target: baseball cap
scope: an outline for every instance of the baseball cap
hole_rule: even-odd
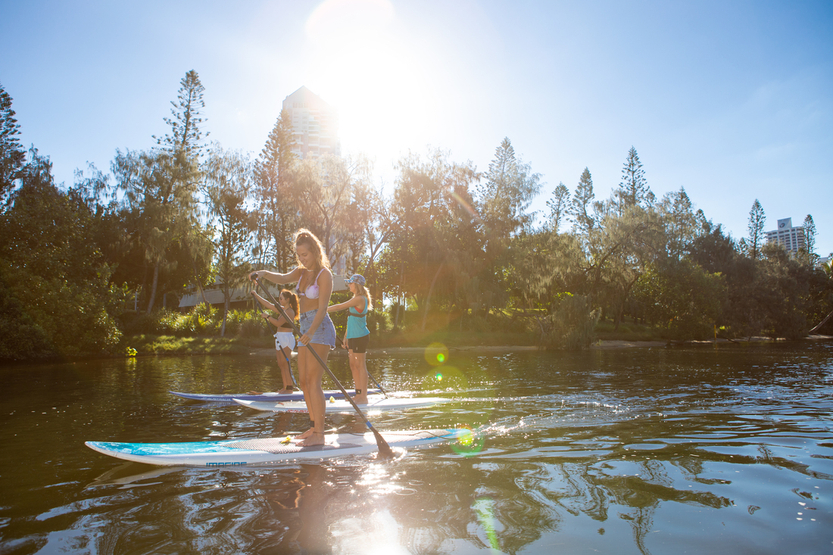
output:
[[[360,285],[364,286],[366,282],[365,277],[359,274],[353,274],[351,277],[346,280],[345,281],[346,284],[353,283],[357,283]]]

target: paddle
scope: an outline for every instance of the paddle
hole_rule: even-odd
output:
[[[373,426],[343,386],[337,379],[316,351],[310,346],[306,346],[329,376],[342,392],[346,400],[348,400],[352,406],[374,435],[380,455],[384,458],[393,458],[393,452],[387,442]],[[285,319],[292,324],[293,330],[301,336],[300,330],[293,321],[288,318],[280,305],[274,298],[267,288],[262,285],[257,277],[253,279],[263,291]]]
[[[289,358],[283,349],[283,346],[281,346],[280,351],[283,355],[287,364],[289,371],[292,383],[294,388],[300,390],[292,372],[292,366]],[[259,302],[259,298],[258,300],[255,296],[255,300]]]
[[[368,370],[367,374],[382,393],[387,399],[388,395],[379,383],[372,375]],[[343,349],[350,351],[347,347],[337,334],[336,337],[340,344]]]

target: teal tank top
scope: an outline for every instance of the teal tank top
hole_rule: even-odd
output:
[[[365,301],[365,307],[363,312],[359,312],[355,307],[350,307],[348,311],[348,318],[346,332],[347,339],[362,337],[369,335],[370,332],[367,326],[366,319],[369,308],[367,305],[367,298],[363,297]]]

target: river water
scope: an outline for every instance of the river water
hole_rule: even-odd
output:
[[[317,463],[235,469],[172,468],[126,463],[91,451],[83,441],[170,442],[277,436],[307,428],[307,416],[257,413],[240,406],[189,402],[170,395],[168,390],[210,393],[247,391],[276,384],[279,374],[273,359],[256,356],[143,358],[0,368],[0,553],[253,553],[418,554],[527,553],[605,553],[628,554],[727,553],[782,554],[833,553],[833,343],[633,349],[568,353],[452,351],[441,365],[433,352],[423,355],[370,354],[369,371],[387,390],[446,396],[454,401],[433,408],[372,415],[377,430],[471,426],[480,439],[472,445],[413,450],[387,462],[366,456]],[[355,416],[328,416],[329,429],[362,429]],[[333,356],[329,364],[337,376],[349,384],[346,358]]]

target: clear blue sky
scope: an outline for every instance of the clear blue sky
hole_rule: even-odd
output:
[[[618,184],[629,147],[637,148],[649,185],[658,197],[683,186],[697,208],[737,238],[746,236],[749,209],[756,198],[763,204],[770,230],[779,218],[792,217],[795,226],[811,213],[818,229],[817,254],[833,252],[833,2],[827,1],[502,1],[440,0],[212,1],[84,1],[0,0],[0,82],[12,97],[25,146],[32,144],[52,159],[57,181],[71,184],[74,170],[89,162],[106,171],[117,149],[146,149],[155,145],[151,135],[164,135],[172,101],[187,70],[196,69],[205,87],[205,128],[223,147],[259,154],[287,96],[303,84],[341,110],[342,145],[348,153],[364,152],[375,160],[377,178],[391,184],[393,161],[409,150],[425,152],[428,145],[449,150],[452,161],[471,161],[484,171],[503,137],[508,137],[522,159],[541,175],[545,188],[533,207],[540,210],[559,181],[574,190],[583,168],[591,170],[597,198],[606,198]]]

